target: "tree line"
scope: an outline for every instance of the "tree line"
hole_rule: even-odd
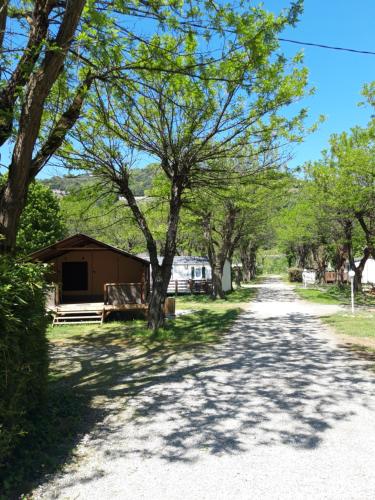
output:
[[[290,188],[289,202],[275,222],[280,243],[289,259],[289,265],[295,265],[300,268],[313,267],[317,269],[319,281],[323,281],[325,272],[329,264],[336,270],[339,283],[343,283],[347,264],[355,273],[355,288],[361,288],[362,273],[369,257],[375,258],[375,121],[372,117],[366,127],[357,126],[346,132],[331,135],[327,150],[323,151],[320,160],[306,163],[302,168],[303,177],[295,178]],[[364,104],[373,109],[374,103],[375,83],[364,86],[363,93],[365,99]]]

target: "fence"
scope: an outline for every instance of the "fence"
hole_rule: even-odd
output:
[[[167,293],[172,294],[207,294],[211,292],[212,286],[212,280],[171,280],[169,283]]]
[[[146,296],[145,283],[108,283],[104,285],[104,303],[111,305],[139,304],[144,304],[146,301]]]

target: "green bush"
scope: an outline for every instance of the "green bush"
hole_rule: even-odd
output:
[[[36,413],[44,399],[47,384],[48,364],[47,342],[45,333],[48,319],[45,312],[45,293],[44,270],[42,266],[35,264],[20,262],[8,257],[0,256],[0,466],[3,465],[8,456],[19,440],[28,433],[32,426],[32,419],[37,417]]]
[[[288,271],[289,281],[292,282],[302,282],[302,275],[303,269],[297,268],[289,268]]]

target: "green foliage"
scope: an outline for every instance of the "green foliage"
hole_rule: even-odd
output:
[[[79,233],[84,233],[92,237],[117,247],[133,253],[140,253],[145,251],[145,247],[144,240],[140,231],[135,224],[128,208],[124,200],[118,200],[115,193],[108,192],[107,188],[96,183],[91,185],[86,185],[78,189],[63,197],[60,203],[63,220],[69,234]]]
[[[9,460],[0,473],[0,496],[1,500],[11,498],[26,498],[25,494],[29,492],[44,479],[46,475],[60,469],[66,461],[70,459],[78,438],[85,432],[89,432],[99,412],[90,407],[88,395],[84,393],[67,381],[62,380],[65,374],[56,373],[54,377],[50,377],[48,388],[48,397],[46,401],[40,408],[33,421],[33,425],[28,434],[22,439]]]
[[[17,237],[17,247],[20,252],[24,254],[28,254],[41,248],[50,245],[63,238],[65,234],[65,228],[63,223],[58,200],[50,188],[49,188],[37,182],[30,185],[28,196],[27,203],[20,220],[20,225]]]
[[[0,466],[3,466],[12,450],[17,444],[29,431],[32,426],[32,419],[37,418],[36,414],[44,398],[46,389],[48,362],[45,332],[47,324],[47,317],[45,313],[45,293],[44,270],[40,265],[19,262],[1,255],[0,260],[0,323],[1,327],[0,348]]]
[[[290,282],[302,282],[302,275],[303,269],[297,268],[289,268],[288,271],[288,277]]]
[[[258,259],[259,265],[259,271],[263,274],[267,275],[268,274],[285,274],[288,269],[288,263],[285,255],[278,255],[270,254],[267,252],[263,252]]]

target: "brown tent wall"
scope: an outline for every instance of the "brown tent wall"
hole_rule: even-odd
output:
[[[68,252],[61,256],[50,261],[54,269],[53,280],[61,284],[63,279],[62,270],[64,262],[87,262],[88,276],[88,286],[87,290],[63,290],[63,295],[67,297],[92,296],[103,297],[105,283],[145,283],[147,280],[147,266],[141,262],[115,252],[110,250],[105,250],[98,246],[98,250],[93,250],[92,243],[87,251],[83,248]]]

